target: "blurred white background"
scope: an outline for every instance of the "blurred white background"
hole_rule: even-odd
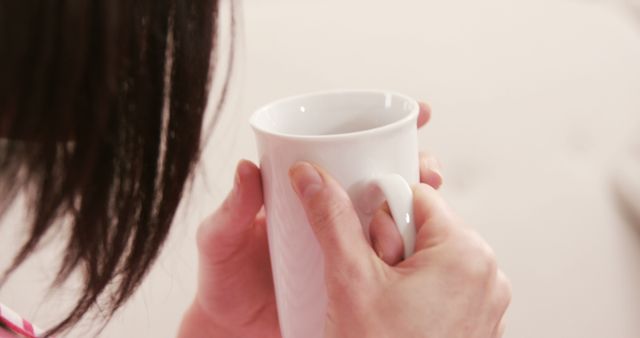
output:
[[[458,212],[493,245],[500,263],[513,282],[514,299],[508,317],[507,338],[640,338],[640,239],[619,212],[610,187],[633,142],[640,142],[640,7],[622,1],[466,0],[441,1],[421,0],[245,0],[241,23],[239,73],[229,109],[225,112],[205,154],[205,164],[193,192],[178,220],[161,258],[135,298],[107,325],[103,337],[174,337],[183,312],[193,298],[196,280],[195,230],[200,219],[212,211],[230,186],[236,161],[242,158],[256,159],[252,134],[246,122],[253,109],[275,98],[313,90],[333,88],[389,88],[430,102],[434,111],[432,122],[421,134],[421,146],[438,155],[445,168],[443,192]],[[38,323],[52,323],[74,297],[71,285],[42,302],[53,271],[50,264],[57,251],[51,246],[29,261],[0,292],[1,301]],[[16,212],[0,230],[0,263],[7,263],[21,222]],[[86,338],[90,320],[69,336]]]

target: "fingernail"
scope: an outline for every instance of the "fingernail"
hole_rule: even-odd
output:
[[[422,159],[422,166],[420,166],[426,170],[424,171],[421,170],[421,179],[422,183],[426,183],[436,189],[442,185],[443,181],[443,177],[440,171],[440,164],[437,159],[430,157]]]
[[[427,162],[425,163],[428,168],[436,173],[441,176],[441,165],[439,161],[434,157],[430,157],[424,160]]]
[[[234,181],[233,193],[236,194],[239,192],[241,184],[250,173],[252,165],[250,161],[244,159],[240,161],[239,162],[236,168],[236,172],[235,176]]]
[[[321,189],[324,183],[322,178],[316,169],[308,163],[304,162],[299,162],[290,168],[290,176],[294,189],[301,199],[307,200]]]
[[[240,180],[244,180],[246,176],[250,175],[253,170],[253,163],[250,161],[243,159],[239,162],[237,170]]]
[[[242,180],[241,169],[242,165],[242,161],[241,160],[236,167],[234,179],[234,184],[233,186],[231,195],[234,196],[238,194],[240,189],[239,188],[241,184]]]

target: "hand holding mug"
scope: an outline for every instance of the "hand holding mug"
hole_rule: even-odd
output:
[[[417,232],[415,253],[394,266],[386,264],[371,247],[362,232],[358,216],[347,194],[336,181],[321,169],[306,163],[298,163],[291,170],[290,174],[293,185],[305,209],[307,216],[324,254],[326,286],[329,300],[326,317],[325,338],[365,337],[370,338],[402,337],[407,338],[497,338],[502,336],[503,326],[502,318],[510,301],[511,294],[509,282],[497,267],[495,257],[488,245],[474,232],[464,226],[432,187],[422,184],[414,187],[414,209]],[[393,221],[389,216],[382,215],[373,222],[378,222],[379,232],[395,232]],[[396,245],[403,245],[398,233]],[[390,238],[378,238],[373,241],[386,241]]]
[[[281,337],[276,308],[273,281],[267,239],[265,216],[261,210],[263,206],[261,173],[256,165],[248,161],[241,161],[236,170],[234,187],[218,210],[202,222],[198,230],[197,239],[199,258],[199,281],[196,297],[184,317],[180,330],[179,336],[192,338],[205,337],[255,337],[274,338]],[[420,156],[420,166],[419,170],[421,181],[437,188],[442,184],[438,163],[433,156],[423,152]],[[401,240],[380,241],[386,253],[383,259],[389,262],[402,254]],[[419,128],[427,124],[431,115],[430,107],[421,102],[417,126]],[[385,218],[379,221],[374,220],[373,224],[385,224]],[[385,227],[374,227],[384,231]]]

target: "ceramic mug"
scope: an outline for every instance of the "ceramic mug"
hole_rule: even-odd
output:
[[[322,167],[347,190],[360,219],[367,238],[369,233],[368,226],[377,208],[386,200],[404,242],[405,257],[413,252],[415,240],[415,227],[413,223],[413,198],[410,186],[419,182],[417,123],[419,108],[417,101],[404,95],[385,91],[350,90],[314,93],[287,98],[271,103],[255,112],[251,119],[251,124],[256,134],[262,177],[270,253],[281,332],[284,338],[324,338],[327,301],[325,285],[323,254],[308,222],[301,204],[291,185],[288,174],[290,167],[298,161],[307,161]]]

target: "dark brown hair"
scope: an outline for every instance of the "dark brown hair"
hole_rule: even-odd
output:
[[[69,328],[98,305],[107,319],[134,293],[156,258],[167,236],[175,213],[199,155],[204,112],[207,101],[219,12],[218,1],[129,0],[20,0],[0,2],[0,154],[0,195],[4,211],[22,191],[28,196],[32,210],[28,237],[0,282],[4,281],[38,246],[46,234],[59,228],[66,233],[68,240],[54,286],[63,282],[77,269],[83,273],[85,285],[74,308],[50,333],[58,333]]]

